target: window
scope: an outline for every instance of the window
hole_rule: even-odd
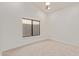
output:
[[[24,18],[22,19],[23,29],[23,37],[35,36],[40,35],[40,21],[31,19]]]

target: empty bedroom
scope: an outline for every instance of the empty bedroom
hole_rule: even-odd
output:
[[[0,55],[3,56],[79,56],[79,2],[0,2]]]

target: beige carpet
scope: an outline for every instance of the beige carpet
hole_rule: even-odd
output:
[[[14,49],[7,51],[3,52],[3,55],[5,55],[8,56],[6,55],[11,56],[73,56],[71,55],[75,56],[79,55],[79,47],[74,46],[62,43],[57,41],[49,40],[46,40],[42,41],[28,45],[24,46],[20,48]]]

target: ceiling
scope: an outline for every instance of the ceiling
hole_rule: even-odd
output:
[[[78,2],[51,2],[50,7],[52,9],[49,10],[45,9],[45,2],[34,2],[33,4],[37,7],[44,11],[44,12],[48,12],[49,13],[57,11],[62,9],[73,5],[78,4]]]

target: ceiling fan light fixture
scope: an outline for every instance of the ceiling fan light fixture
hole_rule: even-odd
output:
[[[49,6],[44,7],[48,10],[51,9]]]
[[[50,2],[46,2],[45,5],[48,6],[50,5]]]

